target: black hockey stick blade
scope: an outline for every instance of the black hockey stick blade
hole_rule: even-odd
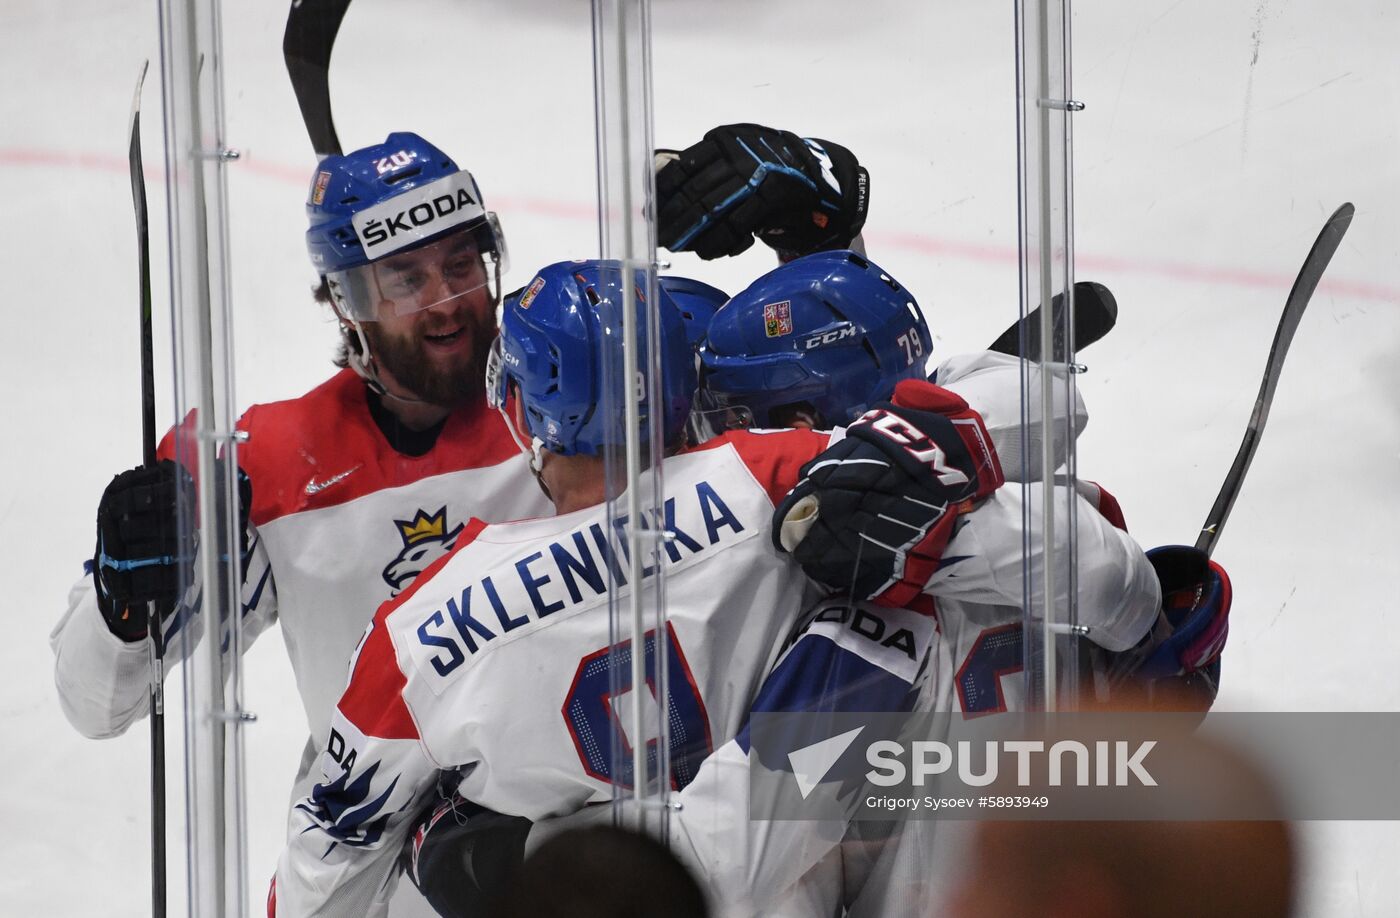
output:
[[[149,218],[144,176],[140,130],[140,113],[141,95],[149,61],[142,64],[136,87],[130,119],[129,144],[129,168],[137,234],[139,285],[139,320],[140,324],[141,386],[143,463],[149,467],[154,465],[156,442],[154,414],[154,394],[152,344],[152,304],[149,241]]]
[[[1105,336],[1117,322],[1117,302],[1106,286],[1093,282],[1083,281],[1074,284],[1074,333],[1076,350],[1081,350]],[[1040,360],[1040,348],[1039,325],[1042,307],[1038,307],[1023,319],[1009,327],[989,346],[989,350],[1033,360]],[[1052,300],[1052,317],[1056,323],[1055,360],[1063,361],[1066,355],[1061,327],[1064,304],[1063,294],[1056,294]]]
[[[1258,446],[1270,409],[1273,397],[1289,347],[1305,310],[1323,274],[1348,229],[1354,215],[1354,206],[1345,202],[1329,217],[1305,259],[1286,301],[1271,348],[1262,383],[1240,448],[1195,544],[1196,548],[1211,555],[1227,520]]]
[[[351,0],[292,0],[283,41],[284,59],[309,137],[318,158],[340,154],[342,150],[334,125],[329,96],[328,69],[334,41]]]

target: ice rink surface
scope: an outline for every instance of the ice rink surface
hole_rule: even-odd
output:
[[[1113,488],[1140,543],[1191,542],[1240,442],[1284,295],[1323,219],[1344,200],[1356,203],[1356,218],[1298,332],[1261,449],[1216,556],[1234,578],[1233,626],[1219,706],[1231,710],[1400,710],[1400,621],[1395,580],[1400,554],[1400,69],[1400,15],[1388,0],[1081,0],[1074,4],[1074,93],[1088,108],[1074,119],[1078,277],[1108,284],[1121,306],[1118,329],[1083,356],[1091,371],[1080,381],[1093,418],[1081,443],[1080,472]],[[159,59],[154,2],[9,0],[0,7],[0,245],[9,279],[3,373],[7,443],[0,456],[0,543],[12,600],[1,645],[0,916],[139,916],[148,910],[147,728],[105,742],[81,739],[59,713],[46,639],[93,544],[93,510],[110,476],[140,461],[135,250],[125,158],[127,115],[141,59]],[[654,0],[655,138],[661,146],[686,146],[715,124],[753,120],[848,144],[873,174],[869,253],[917,295],[935,331],[937,357],[982,347],[1017,317],[1013,5],[975,0],[766,2]],[[590,20],[583,0],[355,0],[332,62],[332,97],[344,145],[363,146],[394,130],[419,130],[474,172],[510,238],[513,287],[546,262],[597,254]],[[314,164],[280,58],[284,2],[224,4],[225,91],[229,140],[245,154],[229,174],[238,403],[293,397],[328,376],[336,330],[308,293],[314,278],[302,248],[304,190]],[[306,728],[279,636],[267,634],[247,656],[247,703],[260,720],[248,733],[250,871],[256,912],[280,847],[285,801]],[[1302,826],[1305,916],[1400,915],[1400,827],[1393,823],[1315,823]],[[145,87],[147,165],[154,217],[159,425],[171,421],[161,156],[159,70]],[[735,291],[773,263],[760,246],[727,265],[675,257],[674,267]],[[179,785],[172,781],[172,839],[181,838]]]

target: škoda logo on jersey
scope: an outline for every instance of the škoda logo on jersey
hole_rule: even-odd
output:
[[[403,550],[383,569],[382,576],[396,594],[406,587],[429,565],[452,550],[463,529],[462,523],[449,530],[444,506],[430,516],[419,508],[412,520],[394,520],[403,544]]]
[[[469,173],[462,171],[393,197],[355,215],[352,221],[357,235],[366,253],[373,259],[398,250],[451,228],[483,217],[485,212],[478,199],[475,183]]]

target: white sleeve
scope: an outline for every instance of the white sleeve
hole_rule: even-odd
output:
[[[320,782],[290,810],[287,843],[279,859],[269,916],[369,916],[384,917],[399,880],[398,855],[421,807],[433,790],[439,769],[426,752],[400,692],[403,678],[386,628],[378,618],[369,627],[354,660],[349,682],[336,708],[327,737],[321,739]]]
[[[96,590],[90,573],[85,572],[70,590],[68,609],[50,635],[50,646],[55,656],[55,682],[62,711],[77,731],[90,738],[108,738],[122,734],[148,711],[151,675],[148,641],[125,642],[110,632],[97,605]],[[243,645],[245,650],[276,618],[276,596],[268,556],[255,530],[250,530],[250,555],[242,595]],[[184,657],[202,634],[202,616],[197,613],[201,598],[195,585],[181,605],[164,623],[166,646],[165,672]]]
[[[1054,487],[1056,521],[1067,521],[1070,500],[1075,501],[1075,535],[1078,558],[1076,602],[1081,624],[1089,626],[1088,639],[1111,651],[1125,650],[1137,643],[1155,621],[1161,601],[1159,582],[1143,551],[1127,533],[1113,526],[1076,492],[1063,485]],[[931,595],[1001,606],[1021,606],[1023,599],[1024,576],[1022,535],[1023,513],[1028,508],[1031,531],[1039,531],[1043,510],[1044,485],[1038,482],[1025,485],[1030,507],[1026,508],[1021,485],[1006,484],[971,512],[959,518],[958,529],[944,550],[942,563],[924,591]],[[1045,553],[1040,549],[1031,556],[1032,583],[1044,583]],[[1068,551],[1068,526],[1056,525],[1054,552],[1061,557]],[[1062,602],[1068,598],[1067,578],[1057,578],[1057,599]]]
[[[294,805],[289,815],[286,847],[278,861],[274,891],[275,907],[268,915],[327,918],[334,916],[385,917],[399,881],[398,856],[419,812],[433,789],[438,769],[427,758],[416,739],[386,739],[364,735],[338,712],[333,722],[330,745],[321,752],[322,779],[305,798]]]
[[[119,735],[146,712],[149,703],[150,667],[148,641],[124,642],[109,630],[99,610],[91,574],[85,572],[69,591],[69,608],[50,635],[49,642],[55,657],[55,682],[61,707],[70,724],[87,738],[99,739]]]
[[[933,376],[937,384],[963,397],[981,416],[996,449],[1007,481],[1035,481],[1043,478],[1042,466],[1043,430],[1038,422],[1042,416],[1041,369],[1037,364],[1026,363],[1029,400],[1026,405],[1031,427],[1022,428],[1022,362],[1020,358],[989,351],[956,356],[940,364]],[[1052,365],[1052,432],[1055,436],[1053,467],[1058,468],[1065,460],[1067,452],[1064,434],[1071,420],[1076,440],[1088,423],[1088,411],[1076,386],[1072,408],[1065,394],[1065,364]]]

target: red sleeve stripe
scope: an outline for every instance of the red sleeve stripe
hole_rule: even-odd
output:
[[[419,735],[401,694],[407,682],[398,665],[391,638],[383,621],[377,616],[359,654],[349,684],[338,705],[339,711],[365,735],[385,739],[418,739]]]
[[[1102,486],[1096,482],[1087,482],[1097,493],[1096,507],[1101,515],[1113,526],[1125,532],[1128,528],[1121,507],[1115,497]]]

